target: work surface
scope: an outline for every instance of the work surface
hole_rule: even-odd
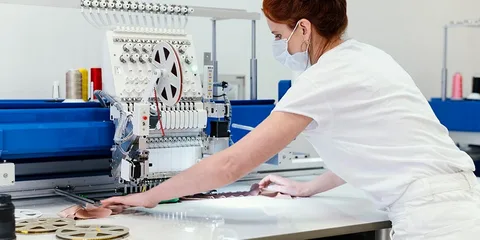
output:
[[[106,219],[77,221],[77,225],[88,224],[97,224],[120,225],[130,228],[130,235],[127,239],[136,240],[159,239],[245,239],[260,238],[283,239],[305,239],[384,229],[390,227],[390,223],[387,219],[386,213],[376,210],[372,204],[362,193],[347,184],[331,191],[309,198],[287,199],[275,199],[264,197],[251,197],[194,201],[175,204],[160,205],[153,209],[133,209],[124,214],[110,217]],[[15,203],[17,208],[39,210],[47,217],[56,217],[56,213],[73,204],[62,199],[54,198]],[[244,191],[249,189],[252,182],[239,182],[218,191]],[[56,239],[55,234],[43,235],[18,235],[18,240],[41,240]]]

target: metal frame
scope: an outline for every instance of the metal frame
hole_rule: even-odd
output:
[[[245,10],[238,9],[218,8],[205,7],[191,6],[187,6],[195,9],[195,12],[189,15],[193,17],[208,17],[217,19],[222,20],[230,19],[247,20],[260,20],[260,14],[255,12],[249,12]],[[67,8],[71,8],[75,9],[79,8],[80,4],[80,0],[0,0],[0,3],[20,5],[45,6],[46,7]]]
[[[480,28],[480,19],[476,20],[453,21],[448,24],[444,26],[444,43],[443,50],[442,73],[442,77],[441,86],[442,84],[441,93],[441,97],[442,101],[446,101],[447,97],[448,81],[448,70],[447,66],[448,50],[448,30],[452,28],[458,28],[462,27],[473,28]]]

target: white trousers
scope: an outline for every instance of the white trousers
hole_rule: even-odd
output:
[[[412,183],[398,201],[388,208],[389,217],[392,222],[392,240],[461,240],[480,239],[480,185],[477,179],[473,173],[460,173],[436,176],[418,180]]]

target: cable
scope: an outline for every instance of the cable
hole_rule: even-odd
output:
[[[160,125],[161,131],[163,136],[165,136],[165,134],[163,126],[161,119],[161,117],[159,105],[157,94],[156,88],[154,88],[154,94],[156,106],[157,111],[158,121]]]

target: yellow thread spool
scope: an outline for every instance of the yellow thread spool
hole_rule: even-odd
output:
[[[90,86],[89,81],[88,70],[83,68],[82,68],[78,70],[82,75],[82,98],[84,101],[88,101],[89,93],[89,88]]]

